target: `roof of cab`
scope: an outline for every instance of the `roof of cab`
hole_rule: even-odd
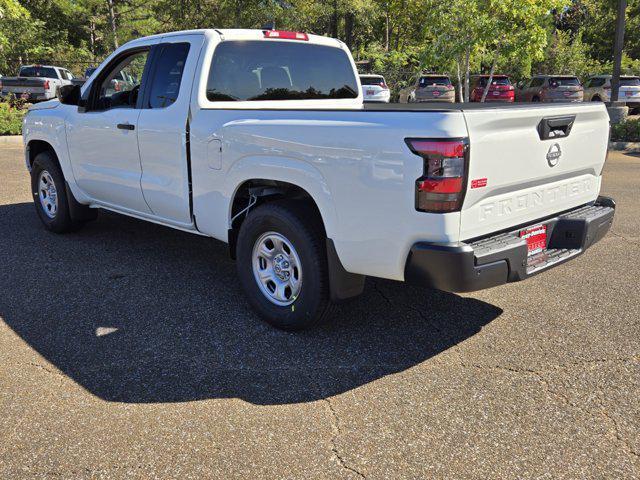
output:
[[[189,30],[169,32],[153,35],[132,40],[131,44],[147,40],[168,37],[183,35],[203,35],[210,38],[216,36],[224,40],[255,40],[274,41],[297,42],[303,42],[344,48],[344,43],[336,39],[312,34],[308,34],[308,40],[296,40],[273,38],[265,38],[264,34],[265,30],[259,29],[196,29]]]

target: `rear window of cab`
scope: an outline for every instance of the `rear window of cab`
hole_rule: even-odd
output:
[[[351,99],[359,97],[358,86],[353,67],[346,52],[340,48],[299,42],[283,41],[240,41],[233,40],[220,43],[215,50],[208,78],[206,94],[208,100],[213,102],[220,101],[298,100],[339,99]]]

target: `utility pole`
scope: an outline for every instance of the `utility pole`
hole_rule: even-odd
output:
[[[610,102],[617,102],[619,98],[619,92],[622,56],[624,45],[624,39],[626,16],[627,0],[618,0],[618,7],[616,27],[614,49],[614,57],[611,95]]]

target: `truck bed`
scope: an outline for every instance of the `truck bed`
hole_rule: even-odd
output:
[[[586,108],[593,105],[589,103],[559,103],[549,104],[537,102],[525,102],[507,103],[493,102],[482,103],[478,102],[458,103],[432,102],[421,102],[419,103],[364,103],[364,110],[369,111],[430,111],[441,112],[452,111],[501,110],[516,110],[525,108],[530,109],[560,108],[565,107],[573,109]]]

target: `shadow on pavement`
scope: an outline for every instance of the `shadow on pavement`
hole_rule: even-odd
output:
[[[109,213],[101,213],[99,219],[75,234],[56,235],[43,230],[31,204],[0,205],[0,254],[2,269],[0,280],[0,316],[25,341],[50,362],[95,396],[112,402],[176,402],[215,398],[239,398],[255,404],[277,404],[313,401],[341,393],[419,364],[478,332],[480,328],[501,314],[501,310],[484,302],[447,293],[410,287],[401,283],[369,279],[363,296],[336,308],[329,322],[320,328],[300,334],[283,333],[264,324],[250,311],[237,282],[234,263],[228,258],[226,244]]]

